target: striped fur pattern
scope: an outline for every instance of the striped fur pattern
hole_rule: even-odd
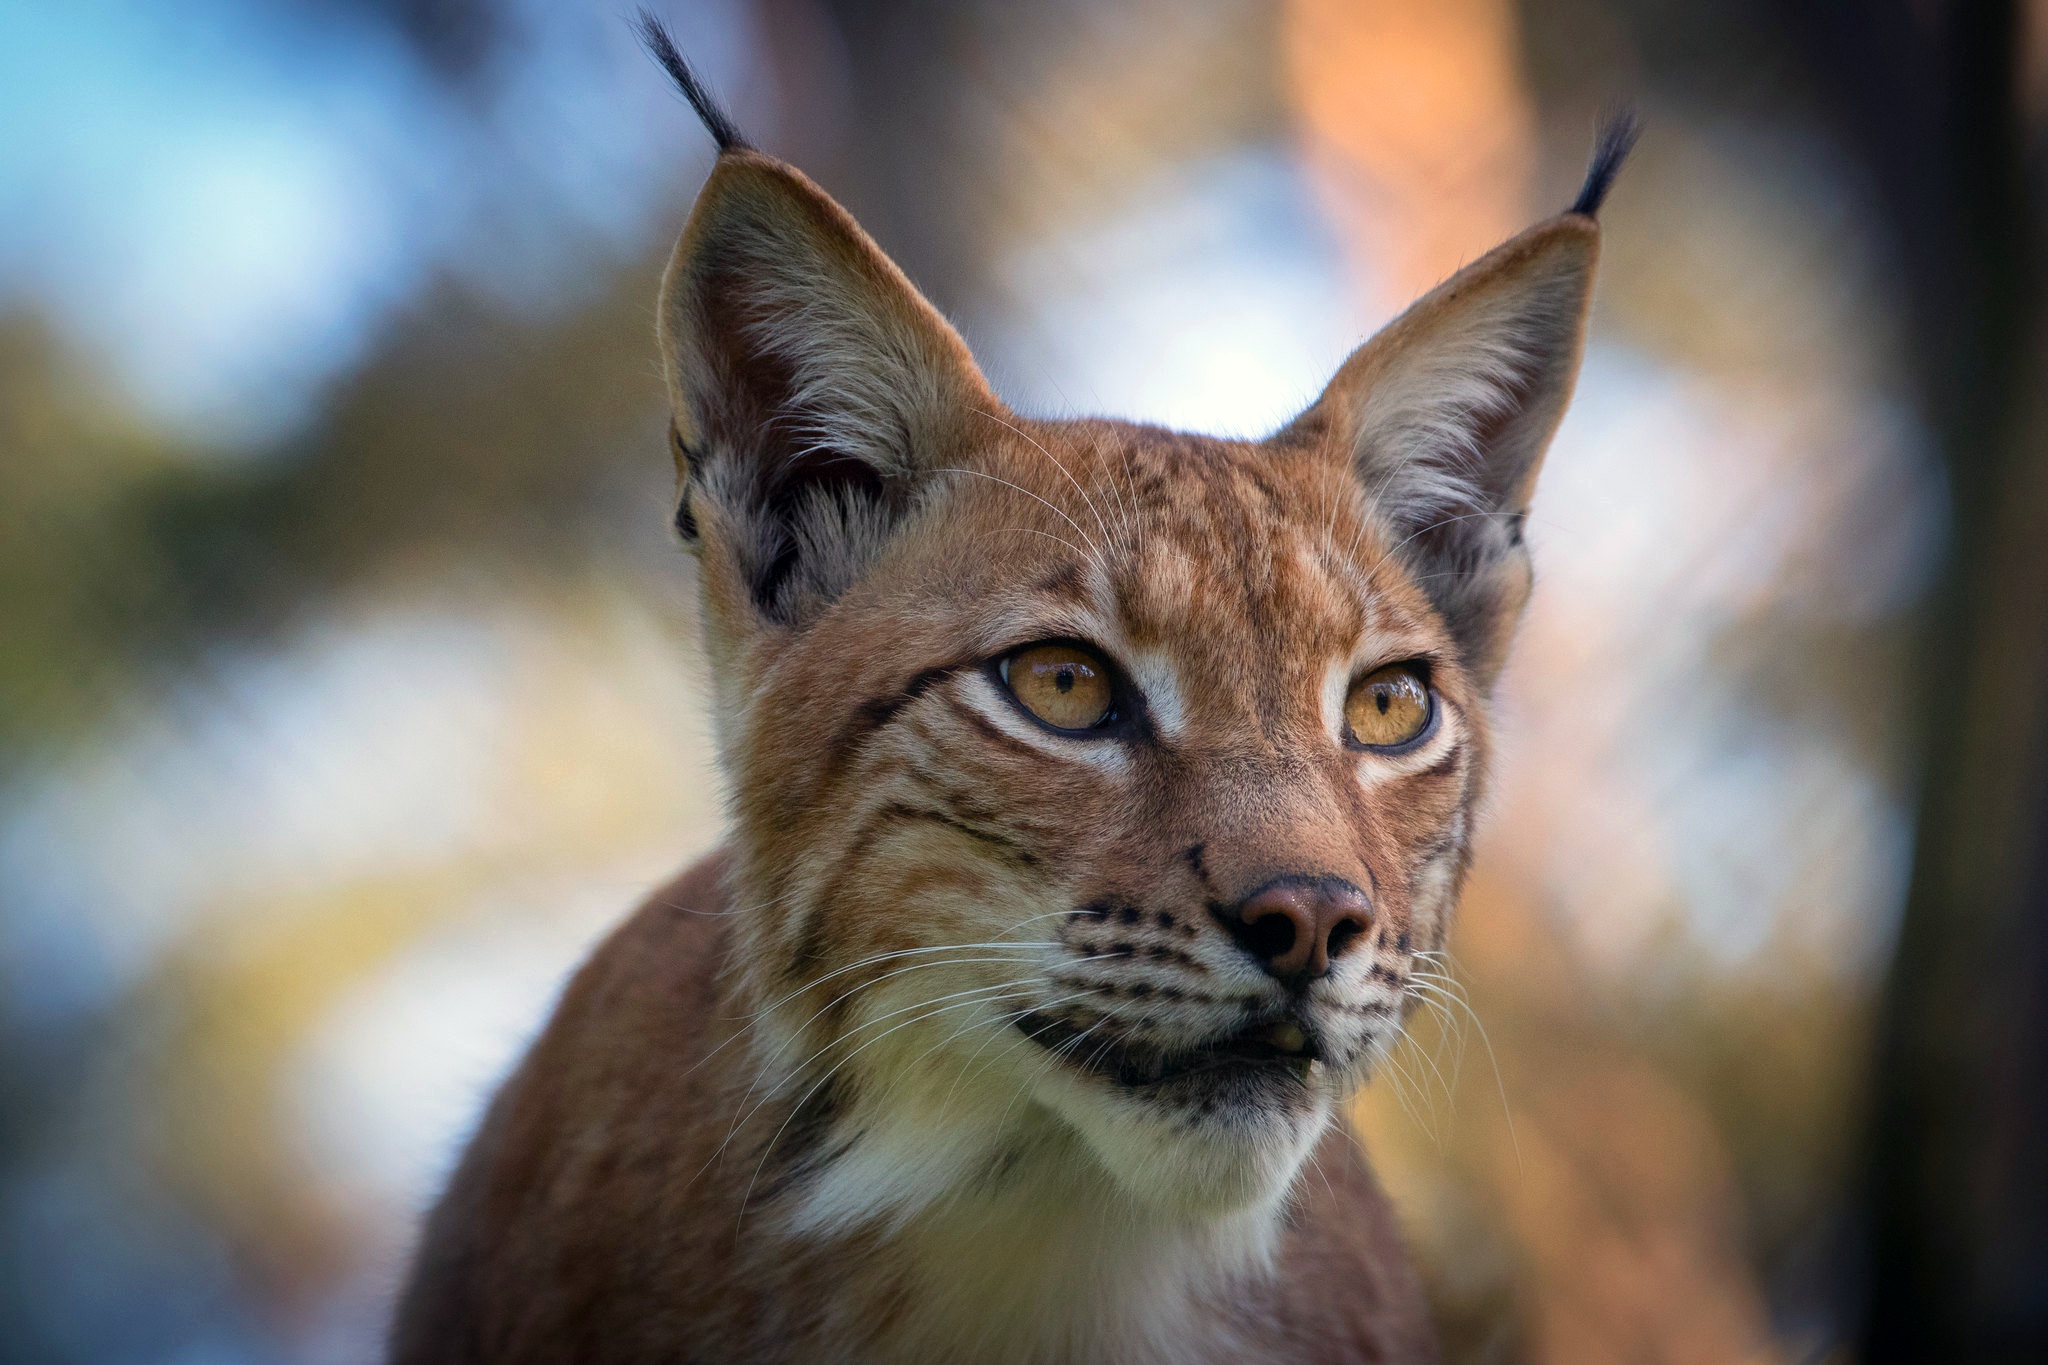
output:
[[[1442,947],[1469,854],[1488,750],[1487,697],[1530,580],[1520,518],[1575,375],[1599,232],[1586,213],[1543,222],[1459,273],[1359,350],[1309,411],[1267,441],[1228,441],[1112,421],[1032,421],[1003,407],[952,330],[833,201],[793,169],[736,142],[707,183],[666,275],[660,315],[689,543],[700,559],[720,754],[734,793],[729,847],[651,901],[583,968],[536,1047],[498,1097],[430,1224],[394,1337],[398,1361],[1200,1361],[1430,1359],[1434,1351],[1419,1292],[1383,1199],[1335,1115],[1396,1043],[1419,965]],[[1369,927],[1314,980],[1281,980],[1228,927],[1254,891],[1291,877],[1360,889]],[[1083,641],[1118,678],[1117,724],[1097,733],[1053,731],[1008,692],[999,662],[1024,644]],[[1434,710],[1428,731],[1396,752],[1347,743],[1343,708],[1356,679],[1404,661],[1425,675]],[[1241,1064],[1231,1040],[1283,1036],[1303,1044],[1287,1066]]]

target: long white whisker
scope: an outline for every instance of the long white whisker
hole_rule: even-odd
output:
[[[871,988],[892,977],[933,967],[1018,963],[1039,965],[1043,960],[1037,957],[982,957],[977,958],[945,959],[935,962],[913,964],[856,984],[815,1013],[766,1059],[756,1077],[736,1106],[736,1110],[743,1108],[770,1073],[775,1059],[814,1021],[835,1005],[855,994]],[[904,1007],[863,1023],[843,1034],[837,1035],[788,1071],[798,1076],[835,1047],[878,1023],[927,1005],[980,991],[1005,988],[984,986],[930,999]],[[1115,954],[1093,954],[1077,957],[1073,961],[1085,963],[1110,958]],[[728,1132],[727,1141],[754,1111],[749,1111],[744,1117],[738,1118]],[[760,1101],[767,1103],[772,1094]]]
[[[1097,1022],[1057,1049],[1051,1051],[1056,1062],[1104,1024],[1110,1022],[1112,1016],[1105,1013]],[[1013,1110],[1017,1100],[1026,1093],[1021,1081],[998,1121],[997,1127],[999,1131],[1007,1125],[1009,1113]],[[1079,993],[1071,998],[1079,998]]]
[[[835,1063],[795,1104],[786,1118],[766,1144],[741,1199],[735,1225],[735,1234],[736,1238],[742,1224],[751,1193],[760,1173],[783,1133],[812,1096],[861,1052],[904,1028],[953,1009],[967,1007],[977,1003],[973,998],[939,1008],[932,1009],[903,1022],[868,1040]],[[959,993],[977,996],[982,995],[994,990],[1015,990],[1017,986],[982,987],[973,992]],[[938,1001],[924,1002],[928,1005],[936,1005]],[[952,997],[939,997],[940,1002]],[[885,1019],[892,1016],[882,1016]],[[835,1041],[845,1041],[844,1038]]]
[[[1413,1049],[1430,1068],[1443,1092],[1448,1110],[1453,1118],[1455,1117],[1456,1097],[1449,1080],[1445,1077],[1433,1054],[1423,1048],[1418,1040],[1404,1030],[1404,1034]],[[1432,1101],[1432,1113],[1434,1108]]]
[[[1515,1133],[1511,1109],[1497,1057],[1484,1023],[1470,1003],[1460,995],[1446,992],[1445,997],[1460,1006],[1469,1017],[1477,1030],[1488,1057],[1495,1081],[1513,1151],[1516,1157],[1519,1171],[1521,1165],[1521,1157],[1518,1140]]]
[[[947,944],[892,951],[874,955],[827,972],[752,1011],[742,1027],[715,1047],[683,1074],[691,1074],[728,1045],[758,1027],[777,1009],[834,977],[867,966],[905,957],[947,952],[1005,949],[1056,948],[1059,944],[1049,941],[1017,940],[998,940],[981,943]],[[1009,927],[1014,929],[1032,921],[1027,919]],[[816,1018],[815,1013],[805,1026]]]
[[[1008,487],[1041,504],[1063,520],[1079,534],[1082,540],[1090,546],[1088,556],[1099,572],[1108,577],[1107,563],[1100,550],[1082,526],[1064,511],[1041,496],[1010,481],[986,472],[958,467],[944,467],[933,471],[937,473],[955,473],[984,478]]]
[[[836,976],[865,967],[907,957],[937,953],[1008,949],[1058,948],[1054,941],[1019,939],[995,939],[977,943],[955,943],[894,950],[874,954],[824,973],[754,1010],[743,1027],[712,1049],[684,1074],[689,1075],[707,1062],[727,1045],[759,1027],[775,1010]],[[1006,934],[1044,919],[1063,917],[1072,912],[1061,909],[1027,916],[1008,925],[998,932]],[[743,1106],[773,1057],[763,1062],[763,1069],[740,1102]],[[799,1026],[798,1031],[815,1021],[822,1009]],[[823,1007],[827,1010],[839,1001],[835,1000]]]
[[[1118,442],[1117,448],[1124,475],[1125,486],[1130,495],[1130,500],[1133,511],[1131,551],[1134,558],[1141,547],[1139,542],[1142,538],[1142,522],[1136,519],[1138,511],[1142,509],[1142,501],[1137,494],[1129,460],[1129,448],[1126,443]]]
[[[1069,1002],[1093,997],[1098,993],[1093,987],[1065,995],[1046,1002],[1034,1004],[1032,1009],[1021,1012],[1015,1017],[1021,1018],[1024,1013],[1048,1011]],[[982,1048],[978,1048],[973,1056],[978,1057],[986,1045],[985,1041]],[[992,1058],[989,1063],[985,1063],[981,1069],[985,1070],[988,1065],[992,1065],[996,1059]],[[980,1072],[976,1071],[973,1075],[964,1076],[969,1081]],[[1091,1030],[1109,1017],[1105,1015],[1103,1020],[1098,1020],[1097,1025],[1091,1026]],[[974,1060],[970,1057],[969,1064]],[[956,1079],[956,1086],[960,1083]]]
[[[1052,539],[1085,558],[1091,558],[1088,552],[1065,538],[1036,528],[1018,527],[1007,527],[992,532],[989,534],[1009,534],[1013,533],[1038,535],[1044,538]]]
[[[1392,1089],[1405,1114],[1437,1147],[1442,1147],[1432,1120],[1425,1120],[1408,1097],[1412,1094],[1421,1099],[1419,1084],[1401,1063],[1393,1047],[1389,1047],[1384,1053],[1382,1059],[1388,1068],[1390,1081],[1398,1078]]]
[[[1515,513],[1493,511],[1464,513],[1442,518],[1418,529],[1406,536],[1383,554],[1365,574],[1368,580],[1391,558],[1403,547],[1420,536],[1430,531],[1465,520],[1496,518],[1511,518]]]
[[[1465,1037],[1462,1019],[1452,1013],[1446,1005],[1432,995],[1419,983],[1411,983],[1416,992],[1416,999],[1424,1005],[1438,1025],[1438,1048],[1449,1044],[1453,1050],[1450,1082],[1454,1093],[1461,1074],[1465,1048]]]
[[[1042,958],[1027,957],[990,957],[950,958],[911,964],[872,978],[863,979],[821,1007],[794,1029],[767,1057],[762,1059],[755,1078],[739,1102],[742,1107],[773,1071],[776,1060],[818,1019],[835,1006],[852,996],[890,979],[913,971],[954,966],[1040,963]],[[792,1070],[800,1072],[840,1040],[835,1038]]]
[[[820,1058],[860,1033],[901,1015],[931,1008],[942,1002],[1018,988],[1013,981],[973,988],[920,1001],[865,1022],[830,1040],[826,1045],[815,1052],[796,1068],[792,1068],[792,1074],[800,1074]],[[735,1118],[711,1159],[716,1159],[742,1128],[764,1107],[776,1099],[773,1089],[749,1110]],[[828,1069],[824,1079],[828,1079],[844,1065],[847,1058],[842,1058]],[[737,1107],[743,1107],[754,1091],[750,1088]],[[863,1044],[848,1057],[865,1049],[868,1044]],[[897,1031],[893,1027],[880,1037]],[[817,1090],[815,1084],[805,1097]]]
[[[1084,503],[1095,517],[1106,541],[1114,548],[1119,548],[1115,537],[1106,524],[1099,509],[1085,488],[1069,469],[1040,442],[1011,423],[992,413],[978,409],[972,409],[980,415],[1006,428],[1024,440],[1057,467],[1082,496]]]

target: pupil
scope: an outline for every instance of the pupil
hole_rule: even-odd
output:
[[[1074,686],[1075,678],[1074,669],[1070,666],[1062,666],[1055,675],[1055,684],[1058,691],[1063,694],[1070,692]]]
[[[1388,711],[1391,700],[1391,694],[1383,689],[1375,692],[1375,700],[1379,713],[1383,715]]]

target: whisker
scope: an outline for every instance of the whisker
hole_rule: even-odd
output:
[[[1051,1051],[1050,1055],[1056,1062],[1069,1050],[1113,1017],[1106,1012],[1097,1022],[1066,1043]],[[999,1131],[1007,1125],[1008,1117],[1018,1099],[1023,1097],[1026,1092],[1021,1081],[998,1120],[997,1127]],[[1079,998],[1079,994],[1068,999]]]
[[[1410,1098],[1420,1087],[1400,1061],[1392,1046],[1383,1052],[1382,1060],[1386,1067],[1392,1090],[1403,1111],[1412,1122],[1441,1149],[1433,1122],[1423,1118]]]
[[[1457,1004],[1470,1018],[1479,1035],[1493,1073],[1506,1125],[1519,1170],[1521,1166],[1521,1158],[1510,1106],[1498,1059],[1483,1021],[1464,995],[1445,991],[1445,998]]]
[[[1419,1041],[1404,1029],[1404,1038],[1413,1050],[1429,1067],[1443,1092],[1447,1109],[1451,1117],[1455,1119],[1456,1097],[1450,1082],[1444,1075],[1433,1054],[1422,1047]],[[1434,1104],[1432,1100],[1432,1111],[1434,1114]]]
[[[1056,541],[1084,558],[1090,557],[1087,551],[1058,535],[1034,528],[1018,527],[1009,527],[993,531],[989,534],[1008,534],[1012,533],[1036,535]]]
[[[963,1007],[964,1003],[972,1003],[972,997],[1019,988],[1015,982],[1005,982],[953,993],[921,1001],[870,1020],[843,1034],[837,1036],[809,1057],[798,1067],[792,1069],[794,1074],[800,1074],[832,1049],[849,1041],[860,1033],[903,1014],[932,1009],[949,1000],[960,1001],[963,996],[968,998],[963,1002],[943,1007],[947,1009]],[[772,1090],[750,1109],[733,1121],[726,1136],[712,1156],[712,1160],[716,1160],[746,1123],[777,1097]],[[834,1063],[819,1081],[819,1086],[843,1067],[850,1058],[880,1039],[928,1015],[919,1015],[864,1043],[847,1056]],[[816,1092],[818,1085],[813,1085],[804,1097],[805,1101]],[[750,1089],[740,1102],[742,1107],[754,1091]],[[945,1009],[937,1009],[934,1013],[942,1013]],[[798,1102],[799,1109],[803,1101]]]
[[[1088,556],[1099,572],[1108,577],[1106,562],[1100,550],[1088,535],[1083,527],[1063,510],[1041,496],[1006,479],[981,471],[957,467],[942,467],[933,472],[938,473],[955,473],[984,478],[1010,488],[1039,503],[1068,523],[1090,547]]]
[[[1425,993],[1417,982],[1417,999],[1437,1022],[1439,1050],[1448,1043],[1452,1048],[1451,1089],[1456,1092],[1461,1074],[1465,1051],[1465,1036],[1462,1019],[1431,994]]]
[[[824,973],[752,1011],[746,1025],[712,1049],[684,1074],[691,1074],[729,1044],[757,1028],[777,1009],[836,976],[865,967],[905,957],[947,952],[964,952],[1012,948],[1021,949],[1035,948],[1054,949],[1062,946],[1054,941],[996,939],[977,943],[931,945],[874,954]],[[1063,909],[1026,916],[1006,926],[998,932],[1006,934],[1044,919],[1061,917],[1071,912]],[[798,1032],[815,1022],[822,1009],[798,1026]],[[839,1000],[833,1000],[823,1008],[829,1009]]]
[[[1036,957],[1011,958],[985,957],[942,960],[938,962],[913,964],[856,984],[815,1013],[765,1060],[754,1081],[738,1102],[735,1109],[743,1108],[768,1075],[774,1061],[809,1025],[839,1002],[893,977],[933,967],[1014,963],[1037,964],[1043,960]],[[789,1069],[791,1075],[800,1075],[834,1048],[869,1028],[905,1013],[946,1000],[1004,987],[983,986],[925,1000],[867,1021],[831,1039],[801,1062]],[[761,1105],[756,1105],[755,1110],[736,1120],[728,1132],[727,1141]],[[1115,954],[1094,954],[1075,957],[1076,962],[1106,960]],[[760,1102],[765,1105],[773,1097],[772,1092]]]
[[[1459,514],[1442,518],[1418,529],[1406,536],[1383,554],[1367,572],[1366,577],[1370,579],[1391,558],[1403,547],[1420,536],[1430,531],[1465,520],[1496,518],[1513,518],[1517,513],[1496,511],[1479,511]]]
[[[1015,1017],[1020,1018],[1024,1015],[1035,1011],[1044,1012],[1073,1001],[1091,998],[1098,993],[1091,988],[1070,993],[1046,1002],[1034,1004],[1031,1009],[1019,1012]],[[978,1057],[987,1045],[985,1041],[982,1048],[978,1048],[973,1056]],[[986,1065],[993,1065],[993,1059],[981,1069],[986,1069]],[[973,1076],[967,1076],[963,1079],[973,1080]],[[1098,1026],[1103,1020],[1098,1020]],[[969,1064],[974,1059],[970,1057]],[[973,1074],[979,1075],[979,1070]]]
[[[979,957],[941,960],[912,964],[857,983],[817,1010],[801,1024],[767,1057],[762,1059],[755,1078],[738,1103],[743,1106],[770,1075],[776,1061],[810,1026],[835,1006],[854,995],[890,979],[913,971],[952,966],[968,966],[998,964],[1030,964],[1042,961],[1034,957]],[[840,1035],[790,1070],[799,1073],[848,1035]]]
[[[971,409],[980,415],[1006,428],[1024,440],[1057,467],[1082,496],[1084,503],[1096,519],[1105,539],[1110,542],[1112,548],[1117,548],[1116,540],[1106,524],[1099,510],[1085,488],[1069,469],[1040,442],[1011,423],[992,413],[978,409]]]
[[[1134,558],[1141,545],[1143,526],[1136,518],[1136,514],[1143,506],[1142,500],[1137,493],[1129,459],[1129,448],[1127,443],[1117,442],[1116,446],[1124,474],[1125,489],[1129,492],[1133,515],[1133,532],[1131,550]]]
[[[881,953],[834,969],[753,1010],[742,1028],[710,1050],[683,1074],[687,1076],[708,1062],[725,1047],[757,1028],[777,1009],[834,977],[864,967],[900,958],[942,952],[960,952],[1006,948],[1058,948],[1059,944],[1049,941],[1015,940],[997,940],[981,943],[936,945]],[[798,1028],[806,1027],[819,1016],[814,1014]],[[1031,921],[1027,919],[1009,927],[1013,929]],[[828,1009],[839,1001],[835,1000],[823,1007]]]
[[[861,1052],[904,1028],[956,1008],[968,1007],[977,1002],[971,999],[934,1009],[898,1024],[864,1043],[832,1066],[795,1104],[788,1115],[767,1143],[743,1193],[735,1225],[735,1237],[737,1238],[755,1183],[783,1133],[812,1096]],[[993,990],[1014,990],[1015,986],[985,987],[968,994],[981,995]],[[938,1002],[925,1002],[932,1005]],[[939,997],[943,1000],[951,997]]]

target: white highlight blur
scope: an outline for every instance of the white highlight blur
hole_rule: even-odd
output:
[[[1085,225],[1017,254],[1001,272],[1006,311],[972,333],[1006,398],[1024,410],[1048,416],[1107,415],[1220,435],[1262,437],[1311,403],[1345,355],[1366,336],[1372,318],[1357,305],[1340,256],[1293,161],[1276,151],[1253,149],[1185,166],[1145,189],[1119,218]]]

